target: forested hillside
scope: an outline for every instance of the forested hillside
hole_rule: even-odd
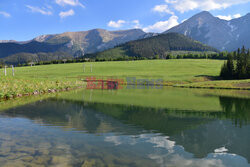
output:
[[[129,42],[112,49],[92,55],[88,55],[89,57],[110,58],[116,58],[125,56],[132,57],[139,57],[152,58],[154,57],[165,58],[168,56],[168,52],[171,51],[212,51],[216,52],[217,50],[211,47],[205,45],[197,41],[195,41],[183,35],[175,33],[167,33],[169,34],[164,34],[140,40]]]
[[[65,52],[58,52],[48,53],[41,52],[37,53],[20,53],[14,54],[5,58],[1,59],[0,60],[0,65],[2,61],[7,64],[19,65],[28,63],[32,62],[36,63],[40,62],[39,63],[51,61],[51,62],[53,61],[67,59],[71,59],[75,58],[70,54]]]
[[[41,42],[33,41],[25,44],[13,43],[0,43],[0,58],[4,58],[14,54],[21,53],[35,53],[44,52],[46,53],[60,51],[64,51],[65,43],[60,43],[56,44]]]

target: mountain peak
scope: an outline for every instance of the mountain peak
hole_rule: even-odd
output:
[[[87,32],[95,31],[96,32],[107,31],[107,30],[99,28],[95,28],[97,29],[92,29]]]
[[[244,16],[250,17],[250,13],[248,13]]]
[[[134,28],[134,29],[118,30],[114,31],[115,32],[145,32],[141,29]]]
[[[206,11],[203,11],[193,16],[194,17],[214,17],[210,12]]]
[[[206,11],[204,11],[195,15],[186,21],[182,23],[175,27],[174,27],[164,33],[175,32],[180,33],[185,35],[193,39],[201,42],[210,46],[216,47],[217,49],[222,50],[232,51],[244,45],[247,47],[250,47],[250,37],[249,33],[250,17],[250,13],[242,17],[233,19],[229,21],[223,20],[213,16],[213,15]]]

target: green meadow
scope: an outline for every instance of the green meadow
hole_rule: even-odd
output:
[[[191,81],[196,78],[203,75],[218,76],[222,65],[225,61],[217,60],[190,60],[188,59],[184,60],[147,60],[139,61],[103,62],[92,62],[85,63],[85,74],[83,71],[83,63],[67,64],[49,65],[26,67],[15,68],[15,79],[44,79],[49,80],[70,79],[78,77],[94,76],[99,77],[115,77],[124,78],[128,77],[149,78],[161,78],[168,81]],[[8,70],[8,75],[11,75],[11,67]],[[93,70],[91,74],[91,64],[93,66]],[[1,79],[5,79],[2,76]]]
[[[219,75],[221,67],[224,61],[218,60],[202,60],[181,59],[177,60],[153,60],[110,62],[90,62],[86,63],[62,64],[27,67],[19,67],[15,68],[15,76],[12,76],[12,68],[7,68],[7,76],[4,76],[4,69],[0,69],[0,82],[1,86],[0,93],[0,98],[9,98],[19,96],[44,93],[53,91],[77,88],[82,87],[87,84],[83,81],[88,77],[95,77],[99,79],[107,79],[114,78],[126,80],[126,77],[135,77],[138,79],[163,79],[166,83],[166,85],[180,85],[197,83],[201,84],[199,86],[208,82],[213,82],[209,78],[217,77]],[[249,84],[249,80],[244,80],[245,85]],[[231,81],[224,81],[223,84],[227,83],[230,85]],[[92,67],[92,73],[91,70],[91,65]]]

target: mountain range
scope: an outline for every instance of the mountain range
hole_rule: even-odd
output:
[[[32,55],[33,54],[37,54],[49,57],[48,60],[57,57],[57,59],[62,59],[57,56],[64,52],[65,57],[77,57],[104,51],[126,43],[132,41],[140,40],[154,37],[172,32],[181,34],[222,51],[226,50],[229,51],[233,51],[244,45],[248,48],[250,48],[250,35],[249,31],[250,23],[250,13],[242,17],[228,21],[220,19],[207,12],[202,12],[195,15],[177,26],[170,29],[161,34],[153,33],[146,33],[140,29],[135,29],[119,31],[109,31],[102,29],[95,29],[87,31],[75,32],[67,32],[60,34],[43,35],[35,38],[29,41],[20,42],[11,40],[9,41],[0,41],[0,57],[3,62],[10,55],[12,60],[16,58],[27,61],[21,57],[25,53]],[[163,41],[162,38],[158,38],[162,40],[159,44]],[[51,56],[52,53],[57,53],[55,54]],[[41,56],[36,56],[40,59]]]
[[[244,45],[248,48],[250,48],[250,35],[249,31],[250,23],[250,13],[242,17],[228,21],[220,19],[214,16],[208,12],[204,11],[196,15],[185,21],[181,24],[168,30],[164,33],[174,32],[183,34],[193,39],[201,42],[208,45],[216,48],[222,51],[226,50],[227,51],[232,51],[236,50]]]
[[[147,34],[139,29],[135,29],[119,31],[109,31],[101,29],[94,29],[94,30],[78,32],[68,32],[60,34],[50,35],[44,35],[37,37],[32,40],[23,42],[11,41],[0,41],[0,58],[8,57],[8,56],[19,53],[37,53],[41,52],[45,53],[58,52],[65,52],[74,55],[80,52],[81,55],[102,51],[113,47],[126,42],[143,38]]]

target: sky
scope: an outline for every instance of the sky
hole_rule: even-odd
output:
[[[192,16],[202,11],[209,11],[215,16],[227,20],[243,16],[250,12],[250,0],[0,0],[0,40],[12,40],[23,41],[32,39],[40,35],[49,34],[56,34],[65,32],[82,31],[98,28],[110,30],[119,30],[136,28],[140,28],[147,32],[162,32],[181,23]]]

